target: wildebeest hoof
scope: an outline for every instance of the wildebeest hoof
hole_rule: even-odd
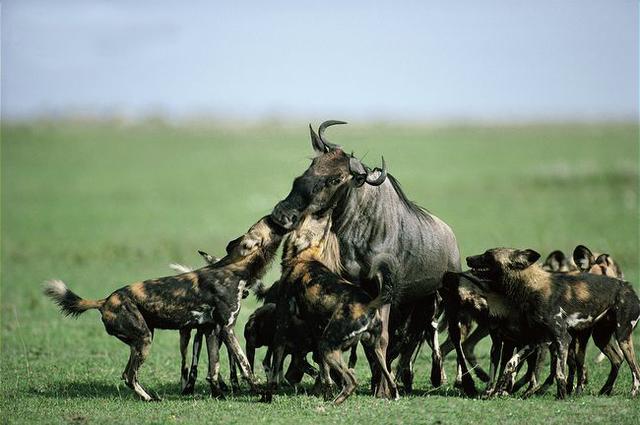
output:
[[[195,392],[194,391],[195,386],[193,382],[188,382],[187,385],[185,385],[181,392],[181,395],[191,395]]]

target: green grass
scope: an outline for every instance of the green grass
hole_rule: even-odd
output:
[[[311,152],[306,125],[196,125],[176,127],[155,123],[129,125],[121,123],[43,122],[4,125],[2,143],[2,307],[1,422],[88,423],[133,422],[137,423],[252,422],[439,423],[638,423],[640,400],[629,399],[631,376],[625,365],[612,397],[596,397],[609,366],[592,362],[597,352],[592,345],[588,353],[590,378],[586,396],[555,402],[553,394],[527,401],[512,398],[484,401],[461,398],[450,386],[434,391],[428,383],[430,350],[424,349],[416,365],[416,394],[393,403],[372,398],[367,392],[368,374],[363,355],[357,365],[360,392],[338,408],[307,395],[281,395],[270,405],[256,403],[256,398],[245,394],[224,402],[209,400],[204,379],[200,380],[195,397],[179,397],[178,332],[158,331],[147,363],[141,371],[141,382],[165,398],[161,404],[140,403],[119,379],[129,351],[120,341],[105,334],[97,312],[89,312],[76,320],[64,318],[40,292],[41,281],[56,276],[85,298],[99,298],[132,281],[170,274],[166,264],[176,261],[199,266],[196,248],[220,255],[228,241],[239,235],[288,193],[292,179],[306,168]],[[401,181],[410,197],[448,222],[456,232],[463,257],[496,246],[531,247],[545,254],[556,248],[570,251],[578,242],[612,255],[621,263],[628,279],[638,284],[638,132],[633,124],[561,124],[509,126],[448,126],[352,125],[331,130],[331,136],[375,166],[383,152],[391,172]],[[249,297],[242,311],[238,334],[257,302]],[[454,359],[451,355],[445,365],[450,378],[454,375]],[[481,362],[487,363],[488,343],[480,346]],[[274,265],[267,280],[276,279],[278,267]]]

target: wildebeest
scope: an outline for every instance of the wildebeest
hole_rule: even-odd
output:
[[[320,125],[317,135],[310,125],[311,142],[316,155],[308,169],[294,180],[290,194],[276,205],[270,217],[286,229],[291,229],[304,213],[319,213],[332,208],[332,230],[338,237],[344,278],[358,284],[376,296],[376,283],[369,279],[372,261],[379,253],[388,253],[398,261],[391,271],[389,281],[382,286],[394,292],[393,299],[398,301],[393,307],[388,303],[380,308],[382,323],[382,337],[379,342],[382,352],[386,353],[389,340],[390,315],[400,315],[416,306],[427,306],[435,304],[436,291],[441,285],[443,274],[448,271],[460,271],[460,260],[458,246],[452,229],[436,216],[418,206],[406,197],[396,179],[387,172],[384,162],[382,168],[371,170],[355,157],[344,152],[342,148],[326,140],[324,133],[327,127],[345,122],[328,120]],[[431,317],[426,326],[432,326],[435,341],[432,359],[432,383],[436,386],[440,385],[443,377],[442,362],[437,341],[437,317]],[[390,397],[392,393],[379,374],[376,389],[377,396]],[[458,356],[464,356],[460,344],[455,344]]]
[[[65,315],[77,316],[90,309],[99,309],[107,333],[116,337],[131,347],[131,355],[122,376],[126,384],[144,401],[159,400],[157,396],[149,394],[138,382],[138,371],[148,355],[155,329],[191,329],[206,328],[207,341],[210,367],[209,374],[212,395],[216,397],[223,395],[218,382],[219,364],[218,357],[217,332],[221,332],[241,368],[243,376],[255,392],[256,383],[248,362],[232,330],[241,307],[241,298],[246,285],[262,276],[275,254],[283,235],[281,227],[273,224],[268,215],[252,226],[246,234],[230,242],[227,248],[228,254],[220,261],[189,273],[138,282],[116,290],[103,300],[84,300],[68,289],[62,281],[56,280],[46,283],[44,292],[58,304]]]

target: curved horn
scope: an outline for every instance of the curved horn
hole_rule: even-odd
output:
[[[319,127],[318,130],[318,134],[319,138],[324,145],[327,149],[329,151],[340,147],[339,146],[330,142],[324,138],[324,132],[327,127],[334,125],[347,124],[347,122],[335,120],[324,121]]]
[[[327,152],[327,150],[324,144],[317,134],[316,134],[311,125],[310,123],[309,125],[310,135],[312,144],[314,151],[315,151],[320,154]]]
[[[383,156],[382,159],[382,169],[376,167],[373,171],[367,173],[366,183],[373,186],[378,186],[382,184],[385,180],[387,176],[386,164]],[[380,173],[378,177],[374,178],[372,174],[376,171],[379,171]]]

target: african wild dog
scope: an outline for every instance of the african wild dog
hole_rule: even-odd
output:
[[[117,290],[102,300],[85,300],[70,291],[64,283],[58,280],[47,282],[43,291],[58,304],[66,315],[77,316],[90,309],[99,309],[106,331],[130,346],[131,354],[122,376],[128,386],[145,401],[158,400],[158,396],[151,396],[138,382],[138,371],[148,355],[155,329],[177,329],[211,327],[215,329],[207,340],[210,364],[210,383],[212,395],[217,397],[222,394],[218,381],[219,363],[216,331],[222,332],[241,368],[243,376],[255,392],[256,382],[233,331],[234,325],[240,310],[242,293],[248,283],[261,276],[272,259],[283,236],[279,226],[274,226],[267,216],[252,226],[247,233],[229,243],[226,256],[219,262],[188,273],[135,283]]]
[[[316,342],[316,357],[320,364],[325,400],[329,399],[331,391],[331,369],[341,374],[343,387],[341,393],[332,401],[338,405],[348,398],[356,389],[356,380],[354,374],[343,361],[342,353],[362,341],[365,346],[368,357],[375,361],[392,393],[393,399],[398,397],[396,385],[389,371],[377,340],[381,337],[381,321],[377,308],[385,301],[381,295],[374,299],[363,289],[345,280],[338,275],[340,257],[337,238],[331,231],[331,218],[330,213],[318,218],[308,215],[302,218],[295,230],[287,238],[283,253],[280,298],[278,305],[278,319],[283,321],[292,316],[304,322]],[[279,323],[275,344],[272,374],[281,368],[284,346],[283,326]],[[378,275],[387,273],[386,267],[381,266],[390,260],[385,258],[372,266]],[[377,276],[378,282],[383,282],[383,277]],[[377,291],[382,294],[381,288]]]
[[[272,348],[276,330],[276,303],[267,303],[254,311],[245,325],[244,332],[247,358],[253,371],[256,348],[264,346],[268,347],[262,363],[265,371],[269,375],[271,366]],[[291,360],[288,370],[282,379],[294,386],[301,382],[304,374],[316,378],[318,372],[306,361],[306,355],[313,350],[313,344],[304,322],[291,317],[290,324],[287,328],[286,343],[286,355],[291,355]]]
[[[471,368],[480,380],[488,383],[485,395],[490,395],[495,389],[495,371],[490,371],[491,375],[487,374],[478,363],[475,353],[475,347],[481,340],[490,335],[489,326],[495,327],[499,325],[499,321],[507,317],[494,317],[495,312],[488,316],[489,310],[484,310],[489,307],[487,297],[487,288],[477,287],[468,275],[460,278],[462,280],[460,288],[462,292],[459,296],[460,301],[466,303],[460,312],[461,336],[463,340],[462,345],[466,360],[470,364]],[[550,253],[542,265],[543,270],[556,273],[563,273],[577,270],[577,268],[562,251],[557,250]],[[449,354],[454,348],[449,336],[446,341],[440,346],[443,357]],[[493,301],[497,300],[501,305],[494,308],[506,313],[510,305],[506,300],[496,298],[497,294],[491,296]],[[527,374],[527,379],[519,381],[513,390],[516,390],[532,378],[530,370]],[[503,359],[500,370],[504,369],[507,359],[499,351],[493,355]],[[448,276],[448,285],[455,285],[453,276]],[[455,385],[461,387],[461,377],[457,376]],[[476,328],[471,332],[473,320],[477,323]],[[442,330],[446,329],[446,321],[441,322]],[[503,350],[505,355],[512,347],[508,346]],[[492,318],[498,321],[490,325]],[[479,314],[480,323],[475,319]],[[499,338],[493,336],[494,342]]]
[[[186,360],[188,345],[191,337],[191,329],[185,328],[180,330],[181,373],[181,393],[184,395],[193,394],[197,378],[199,357],[202,346],[203,337],[210,337],[204,333],[210,332],[214,329],[206,329],[202,327],[197,329],[193,344],[191,365],[190,369],[187,367]],[[236,367],[235,359],[229,346],[218,332],[218,344],[224,343],[227,349],[230,371],[230,381],[233,392],[239,392],[239,384]],[[188,273],[193,271],[193,268],[177,263],[173,263],[168,266],[178,273]],[[198,249],[199,255],[210,265],[217,263],[220,259]],[[221,376],[219,379],[220,386],[223,391],[227,391],[227,386]],[[242,295],[242,299],[246,299],[249,294],[249,290],[245,288]],[[263,284],[258,280],[247,285],[253,287]]]
[[[496,248],[479,255],[467,257],[467,263],[475,276],[489,280],[494,288],[502,293],[524,313],[532,329],[551,343],[557,386],[557,397],[563,399],[566,394],[566,365],[568,349],[571,338],[570,331],[577,332],[597,328],[599,335],[594,337],[599,348],[604,351],[614,335],[631,369],[633,377],[632,395],[636,395],[640,387],[640,371],[635,355],[632,340],[632,331],[640,318],[640,300],[630,284],[621,280],[605,276],[584,273],[574,274],[551,274],[535,263],[541,255],[534,251],[503,248]],[[614,383],[608,380],[601,392],[609,392]]]

